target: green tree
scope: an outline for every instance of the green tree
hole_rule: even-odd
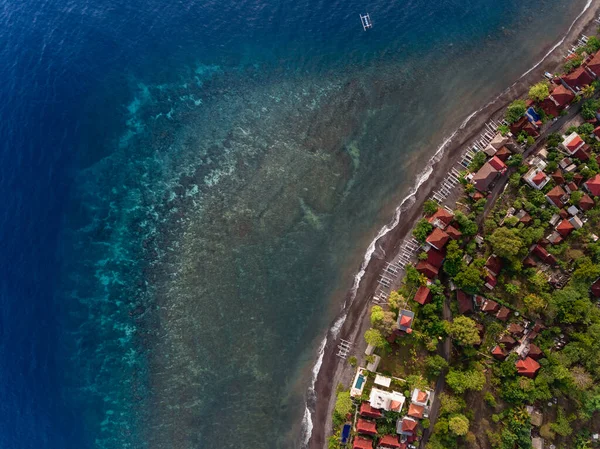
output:
[[[542,81],[532,86],[529,90],[529,98],[534,101],[539,102],[545,100],[549,95],[549,90],[547,82]]]
[[[445,393],[440,393],[441,414],[453,414],[458,413],[463,410],[465,406],[465,402],[462,398]]]
[[[506,165],[510,167],[517,167],[521,165],[523,161],[523,157],[522,154],[513,154],[507,161]]]
[[[523,301],[528,312],[531,313],[536,314],[544,310],[547,304],[546,300],[541,296],[533,293],[526,296]]]
[[[388,304],[392,310],[397,311],[402,307],[403,307],[405,302],[407,301],[405,299],[398,291],[392,290],[388,298]]]
[[[382,348],[387,344],[385,339],[379,330],[373,328],[369,328],[365,333],[364,337],[366,342],[371,345],[377,348]]]
[[[470,219],[463,213],[459,211],[455,211],[455,219],[459,226],[460,230],[464,236],[472,236],[477,234],[478,229],[477,225],[474,221]]]
[[[450,276],[453,277],[457,275],[461,268],[463,256],[464,254],[457,241],[455,240],[451,240],[446,247],[447,251],[446,256],[443,267],[444,271]]]
[[[494,231],[494,232],[488,239],[492,246],[494,253],[501,257],[509,259],[516,256],[523,247],[524,245],[522,240],[517,234],[518,230],[511,230],[505,227],[501,227]]]
[[[466,346],[472,346],[480,343],[481,341],[476,322],[470,318],[465,316],[458,316],[451,322],[445,322],[446,329],[451,338],[456,341],[459,345]]]
[[[587,99],[592,97],[594,95],[595,91],[595,87],[592,85],[589,85],[585,86],[581,89],[583,97]]]
[[[480,366],[476,366],[476,367],[466,371],[462,371],[451,368],[446,377],[447,384],[455,393],[461,394],[468,390],[481,391],[485,383],[485,376],[483,372],[483,368]]]
[[[448,362],[444,358],[439,355],[434,355],[426,357],[426,366],[428,374],[432,377],[438,377],[448,366]]]
[[[454,282],[457,287],[468,293],[475,294],[480,291],[484,284],[484,282],[481,276],[481,271],[474,266],[475,265],[471,265],[463,268],[454,278]]]
[[[469,421],[467,417],[461,414],[457,414],[449,417],[448,424],[449,430],[453,433],[458,436],[463,436],[467,434],[469,429]]]
[[[429,223],[426,219],[421,219],[417,224],[413,230],[413,235],[419,242],[424,243],[426,240],[429,234],[433,229],[433,225]]]
[[[526,110],[526,102],[523,100],[514,100],[508,107],[505,114],[505,118],[507,122],[511,124],[516,122],[525,114]]]
[[[575,205],[579,205],[579,203],[583,196],[584,195],[582,191],[578,190],[572,192],[570,198],[570,202]]]
[[[352,410],[353,403],[349,391],[343,391],[338,393],[336,400],[334,411],[334,416],[341,419],[342,421],[345,420],[346,415],[348,415]]]
[[[551,429],[558,434],[564,437],[571,435],[573,430],[570,424],[569,420],[565,415],[563,410],[560,407],[558,410],[556,422],[552,423],[550,426]]]
[[[437,210],[439,206],[437,202],[433,200],[427,200],[424,202],[423,209],[425,215],[429,216],[434,214]]]
[[[482,151],[478,151],[474,156],[468,167],[468,168],[471,172],[475,172],[479,170],[485,163],[487,159],[487,155]]]
[[[374,305],[371,310],[370,320],[373,327],[377,326],[377,325],[383,321],[384,317],[384,311],[381,306],[375,305]]]

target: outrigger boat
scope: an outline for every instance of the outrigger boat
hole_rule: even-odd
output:
[[[361,14],[360,16],[361,22],[365,31],[368,29],[372,28],[372,23],[369,15],[368,13],[364,15]]]

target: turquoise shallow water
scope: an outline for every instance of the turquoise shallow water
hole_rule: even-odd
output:
[[[51,1],[26,5],[4,4],[4,52],[6,84],[2,131],[7,136],[1,184],[12,207],[4,220],[8,276],[3,289],[6,360],[16,361],[5,393],[3,447],[187,448],[299,448],[307,369],[314,360],[314,345],[330,321],[332,292],[350,287],[367,245],[439,144],[462,120],[522,74],[564,32],[586,1],[543,0],[538,3],[470,1],[371,3],[308,2],[94,3],[75,0],[62,5]],[[365,34],[357,14],[369,10],[375,27]]]

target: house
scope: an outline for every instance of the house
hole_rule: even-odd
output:
[[[562,148],[571,156],[575,154],[580,149],[586,144],[581,137],[575,132],[573,132],[563,140],[561,144]]]
[[[431,392],[429,391],[423,391],[415,388],[412,393],[411,399],[411,403],[409,407],[407,415],[410,417],[420,419],[428,417]]]
[[[404,444],[400,443],[397,436],[387,435],[385,435],[379,442],[378,447],[381,448],[399,449],[403,449],[405,446]]]
[[[510,313],[510,309],[509,309],[506,307],[502,306],[496,315],[496,318],[504,322],[506,322],[509,317]]]
[[[593,81],[593,77],[588,72],[584,66],[580,66],[571,73],[565,76],[561,79],[564,84],[571,89],[575,93],[585,86],[591,84]]]
[[[413,436],[417,427],[418,423],[415,419],[409,417],[405,417],[397,421],[396,432],[401,435],[407,436],[408,437]]]
[[[540,368],[540,364],[531,357],[528,357],[523,360],[519,360],[516,362],[517,374],[525,376],[531,378],[535,377],[535,375]]]
[[[495,276],[494,276],[486,270],[486,274],[484,280],[485,281],[484,286],[490,290],[493,290],[497,284],[497,280]]]
[[[442,250],[450,238],[448,234],[442,230],[436,227],[431,234],[427,237],[426,242],[434,248],[438,250]]]
[[[530,224],[533,220],[533,218],[524,210],[520,210],[515,216],[518,218],[520,223],[527,224],[525,225]]]
[[[457,300],[459,313],[463,314],[467,314],[473,312],[473,302],[471,296],[467,294],[460,290],[457,290]]]
[[[454,217],[453,213],[442,207],[438,207],[437,211],[430,217],[428,218],[428,222],[434,226],[439,228],[444,229],[453,221]]]
[[[561,169],[565,169],[573,163],[571,158],[566,157],[559,161],[559,166]]]
[[[537,360],[539,360],[542,356],[543,358],[543,353],[541,349],[536,345],[532,343],[529,344],[528,357],[534,358],[532,359]]]
[[[504,334],[498,341],[498,343],[504,345],[504,347],[508,350],[510,350],[514,348],[517,344],[516,340],[508,334]]]
[[[568,220],[564,219],[557,225],[556,230],[562,237],[567,237],[575,228]]]
[[[427,258],[426,262],[438,269],[442,267],[444,259],[445,259],[445,252],[439,251],[435,249],[431,246],[427,251]]]
[[[546,249],[541,246],[537,244],[533,247],[532,252],[532,254],[536,255],[542,262],[547,263],[551,255],[550,255]]]
[[[487,258],[485,265],[485,267],[493,276],[497,276],[499,275],[503,265],[502,261],[497,255],[493,254]]]
[[[525,115],[516,122],[510,125],[510,129],[513,134],[518,136],[522,132],[524,132],[528,135],[535,138],[539,136],[536,125],[531,123]]]
[[[504,147],[505,149],[505,145],[508,143],[509,139],[505,136],[504,137],[501,133],[497,133],[491,141],[490,140],[489,146],[491,146],[497,150],[498,150]]]
[[[573,182],[579,187],[581,184],[583,180],[583,176],[580,174],[578,173],[573,176]]]
[[[371,435],[375,435],[377,434],[376,423],[372,421],[364,420],[366,419],[359,418],[357,422],[356,429],[358,433],[362,434]]]
[[[547,193],[546,196],[547,201],[552,205],[560,209],[564,206],[564,202],[568,201],[568,196],[563,188],[559,186],[556,186]]]
[[[508,353],[505,349],[498,345],[493,348],[491,352],[493,357],[498,360],[502,361],[507,357]]]
[[[403,309],[399,313],[397,323],[398,329],[403,332],[410,333],[412,332],[412,325],[414,318],[415,313],[409,310]]]
[[[565,180],[561,170],[559,169],[557,169],[552,175],[552,179],[553,179],[556,185],[560,185],[564,184]]]
[[[508,325],[507,329],[509,333],[516,337],[522,337],[524,333],[524,329],[520,324],[516,323],[512,323]]]
[[[591,285],[590,290],[592,294],[593,295],[598,298],[600,297],[600,278],[597,280]]]
[[[597,78],[600,77],[600,52],[598,52],[585,63],[584,64],[587,69],[593,77]]]
[[[574,93],[562,84],[554,88],[549,97],[542,101],[540,104],[541,109],[548,115],[555,117],[559,116],[561,111],[567,108],[571,103],[575,97]]]
[[[415,295],[414,300],[415,301],[420,304],[423,305],[431,301],[432,295],[430,289],[425,286],[420,286]]]
[[[497,178],[500,174],[500,171],[495,168],[487,161],[472,177],[472,182],[476,189],[482,192],[487,192],[492,184]]]
[[[567,208],[567,212],[572,216],[574,216],[578,214],[579,213],[579,209],[576,206],[572,205]]]
[[[404,395],[398,392],[394,391],[390,392],[378,389],[379,388],[372,388],[369,400],[371,407],[388,411],[400,412],[404,404],[405,400]]]
[[[490,165],[497,170],[502,174],[504,174],[508,168],[504,162],[500,159],[498,157],[494,156],[489,161]]]
[[[540,169],[535,167],[529,170],[523,177],[524,181],[533,188],[537,190],[541,190],[551,179]]]
[[[425,261],[419,261],[417,265],[415,267],[421,274],[425,275],[428,279],[433,279],[437,277],[439,272],[439,269],[437,268]]]
[[[584,184],[585,189],[592,195],[595,196],[600,196],[600,174],[596,174],[593,178],[590,179],[586,182]]]
[[[451,239],[458,240],[461,236],[462,238],[462,233],[457,229],[450,225],[450,226],[447,227],[445,231],[449,236]]]
[[[361,436],[356,436],[354,439],[352,448],[355,449],[373,449],[372,442],[373,444],[372,440]]]
[[[595,139],[600,141],[600,125],[593,130],[593,134],[595,138]]]
[[[383,415],[381,411],[372,407],[371,406],[368,402],[362,402],[361,407],[360,405],[359,413],[361,417],[377,419],[382,417]]]
[[[557,232],[555,231],[553,231],[550,235],[546,237],[546,238],[550,244],[551,243],[552,245],[556,245],[560,244],[563,240],[562,236]]]
[[[512,153],[506,146],[502,146],[502,147],[498,149],[495,155],[496,157],[505,162],[512,154]]]
[[[594,201],[588,194],[584,194],[582,198],[581,198],[579,202],[579,206],[583,211],[587,211],[591,209],[595,206],[595,202]]]
[[[494,301],[489,299],[485,299],[481,307],[481,311],[488,313],[496,313],[499,311],[500,307],[498,303]]]
[[[568,220],[571,225],[572,225],[574,229],[580,229],[584,224],[582,220],[577,216],[573,216]]]

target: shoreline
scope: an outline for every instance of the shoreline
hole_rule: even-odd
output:
[[[541,78],[548,68],[561,66],[566,52],[582,33],[589,34],[589,30],[597,27],[595,20],[600,9],[600,0],[588,0],[585,7],[573,21],[566,33],[553,45],[540,51],[540,60],[491,101],[468,116],[456,131],[446,138],[416,178],[415,183],[395,211],[393,219],[380,230],[369,246],[352,287],[339,302],[343,306],[318,346],[317,360],[310,370],[312,375],[303,422],[303,447],[318,449],[325,447],[327,438],[331,433],[331,415],[335,401],[335,386],[353,374],[354,370],[347,361],[336,357],[338,337],[353,342],[352,353],[360,356],[366,346],[362,335],[369,326],[368,312],[371,305],[371,299],[377,288],[379,275],[388,260],[392,260],[422,214],[422,205],[431,195],[453,166],[459,161],[464,149],[464,145],[479,136],[487,122],[500,116],[510,101],[526,93],[531,84]]]

